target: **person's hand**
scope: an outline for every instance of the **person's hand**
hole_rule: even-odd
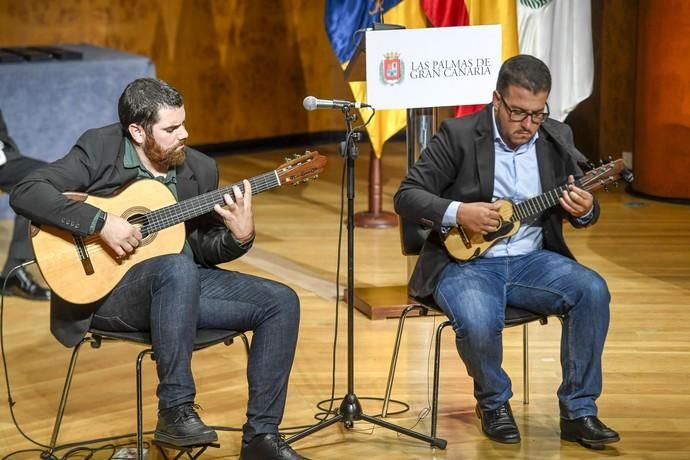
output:
[[[107,214],[105,223],[99,235],[101,239],[105,242],[108,247],[114,251],[119,259],[134,251],[139,245],[142,239],[142,235],[138,228],[119,216],[114,214]]]
[[[244,180],[244,195],[237,185],[232,188],[235,198],[234,202],[229,193],[223,196],[226,206],[222,207],[218,204],[214,205],[214,210],[222,217],[225,225],[239,242],[244,242],[249,240],[254,234],[254,224],[252,206],[252,194],[251,185],[248,180]]]
[[[580,217],[588,213],[592,209],[594,199],[592,194],[574,185],[574,178],[571,174],[568,178],[568,184],[561,197],[559,197],[560,204],[566,212],[575,217]]]
[[[498,211],[500,210],[500,204],[498,203],[474,202],[476,203],[462,203],[458,208],[456,219],[457,223],[467,229],[475,233],[480,233],[484,235],[490,232],[498,230],[501,222],[501,217]]]

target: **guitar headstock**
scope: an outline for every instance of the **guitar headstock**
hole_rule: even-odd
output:
[[[289,184],[294,185],[304,182],[317,177],[322,172],[327,160],[325,156],[321,155],[316,151],[306,151],[304,155],[299,155],[294,158],[287,161],[279,166],[275,171],[278,176],[281,185]]]
[[[588,191],[593,191],[602,188],[606,188],[611,184],[617,185],[618,180],[623,179],[631,183],[633,179],[632,173],[625,165],[622,159],[616,159],[603,164],[589,171],[578,181],[581,187]]]

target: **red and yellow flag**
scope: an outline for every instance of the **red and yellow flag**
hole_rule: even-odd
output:
[[[517,22],[517,9],[515,1],[499,0],[421,0],[422,7],[431,24],[435,27],[499,24],[502,26],[502,57],[503,61],[519,53]],[[456,107],[456,116],[466,115],[480,109],[484,105],[468,105]]]

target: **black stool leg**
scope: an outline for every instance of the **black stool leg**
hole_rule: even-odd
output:
[[[54,458],[53,453],[55,450],[63,416],[66,406],[73,376],[79,352],[81,347],[88,339],[84,339],[76,345],[73,350],[61,397],[51,438],[48,451],[42,453],[41,458]]]
[[[250,349],[250,345],[248,340],[245,334],[243,333],[241,334],[240,335],[241,339],[243,342],[245,350],[247,357],[249,357]]]
[[[408,305],[401,313],[398,325],[395,344],[387,381],[386,390],[383,403],[382,414],[383,419],[387,416],[392,389],[393,382],[401,343],[401,339],[405,320],[409,313],[414,310],[420,310],[421,314],[425,314],[428,313],[428,309],[421,305]]]
[[[529,391],[530,393],[529,384],[529,360],[528,327],[527,323],[523,325],[523,404],[528,405],[530,398]]]
[[[143,458],[143,412],[142,379],[142,361],[147,354],[153,353],[153,350],[149,348],[140,352],[138,355],[136,363],[136,383],[137,405],[137,459],[142,460]]]
[[[431,437],[436,438],[438,407],[438,400],[440,373],[440,364],[441,342],[442,332],[446,327],[451,325],[451,321],[446,321],[438,325],[435,336],[435,348],[434,367],[433,386],[431,426]]]

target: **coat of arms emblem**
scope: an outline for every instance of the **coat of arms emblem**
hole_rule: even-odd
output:
[[[401,82],[404,76],[404,64],[400,57],[400,53],[394,52],[385,53],[380,65],[380,74],[381,80],[384,84],[395,85]]]

